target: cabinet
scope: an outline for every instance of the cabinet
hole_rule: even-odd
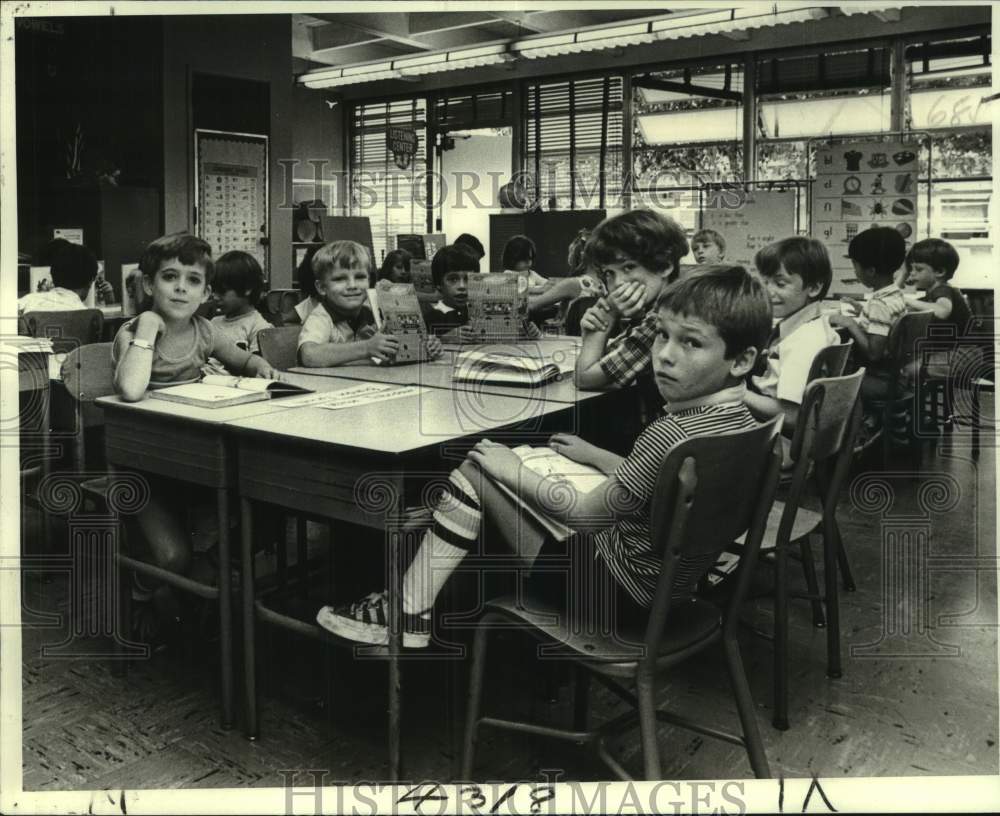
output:
[[[592,229],[606,217],[606,210],[568,210],[525,213],[519,212],[495,214],[490,215],[490,271],[496,272],[503,271],[502,253],[507,240],[516,235],[524,234],[534,242],[537,250],[534,270],[547,277],[563,277],[569,274],[566,259],[568,247],[581,228]]]

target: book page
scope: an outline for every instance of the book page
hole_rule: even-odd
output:
[[[512,449],[529,469],[545,477],[555,477],[568,482],[582,494],[587,494],[607,480],[607,476],[592,466],[576,462],[550,448],[542,447],[520,446]]]
[[[247,390],[221,385],[210,384],[203,382],[198,382],[158,389],[151,394],[161,395],[166,394],[181,399],[188,399],[195,403],[216,403],[246,396]]]
[[[264,378],[239,377],[234,376],[210,374],[203,377],[202,384],[219,387],[224,387],[236,389],[243,391],[260,392],[267,391],[268,387],[278,381],[272,379]]]

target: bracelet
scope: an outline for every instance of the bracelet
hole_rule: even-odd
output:
[[[130,347],[134,346],[139,348],[146,349],[150,351],[154,351],[154,345],[146,340],[135,338],[130,341],[129,345]]]

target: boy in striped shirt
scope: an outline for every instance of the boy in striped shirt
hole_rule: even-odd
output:
[[[641,621],[652,602],[661,557],[652,541],[649,506],[660,468],[670,448],[690,437],[753,428],[755,421],[744,403],[745,381],[771,329],[771,306],[763,285],[740,266],[718,267],[668,286],[659,296],[655,310],[656,332],[651,354],[654,379],[665,406],[665,414],[643,429],[627,458],[599,448],[571,435],[555,434],[549,445],[570,459],[591,466],[607,475],[605,481],[584,495],[564,481],[554,490],[553,479],[528,470],[508,447],[485,440],[478,443],[461,466],[450,474],[446,491],[433,508],[433,522],[403,580],[404,646],[421,647],[429,644],[432,607],[445,582],[479,540],[484,516],[492,521],[505,545],[529,562],[539,552],[542,535],[496,485],[504,485],[537,512],[558,521],[578,533],[567,542],[572,551],[593,546],[594,552],[576,552],[569,587],[610,586],[610,598],[586,599],[585,607],[611,602],[616,621]],[[359,642],[379,644],[388,643],[388,604],[385,591],[348,606],[321,608],[316,620],[332,633]]]

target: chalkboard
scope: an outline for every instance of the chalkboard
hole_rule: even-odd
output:
[[[740,188],[735,190],[709,190],[704,193],[701,217],[701,229],[714,229],[722,235],[726,243],[725,261],[742,265],[749,269],[754,268],[753,260],[757,251],[773,242],[796,234],[797,191],[793,186],[782,190],[764,190]]]

